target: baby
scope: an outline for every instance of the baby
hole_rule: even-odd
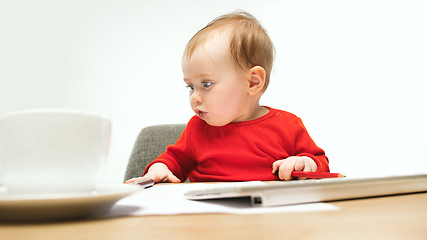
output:
[[[182,60],[182,66],[185,82],[190,92],[190,105],[196,115],[189,120],[185,130],[175,144],[167,147],[166,151],[148,165],[142,177],[128,180],[127,183],[150,178],[158,182],[171,182],[176,183],[184,181],[188,178],[193,182],[219,181],[292,180],[291,171],[329,172],[328,160],[323,150],[316,145],[309,135],[300,118],[288,112],[260,105],[259,101],[268,85],[274,57],[274,47],[267,33],[253,16],[245,12],[235,12],[217,18],[194,35],[187,45]]]

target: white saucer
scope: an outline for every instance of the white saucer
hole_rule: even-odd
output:
[[[91,192],[56,194],[8,194],[5,187],[0,187],[0,221],[29,221],[52,220],[88,217],[95,216],[107,212],[113,205],[118,200],[139,190],[144,189],[136,185],[124,185],[101,185]]]

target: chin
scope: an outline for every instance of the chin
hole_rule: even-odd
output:
[[[226,125],[230,123],[231,122],[225,122],[227,123],[221,122],[213,122],[208,120],[204,120],[208,125],[216,127],[221,127]]]

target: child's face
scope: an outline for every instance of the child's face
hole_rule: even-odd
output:
[[[228,47],[228,42],[224,40],[224,36],[215,36],[204,44],[195,49],[195,50],[190,58],[183,58],[182,67],[183,68],[184,80],[190,89],[190,103],[191,107],[198,117],[205,121],[210,125],[215,126],[223,126],[229,123],[234,122],[247,121],[250,117],[247,113],[250,107],[249,95],[247,91],[250,83],[247,81],[248,73],[235,65],[231,57]]]

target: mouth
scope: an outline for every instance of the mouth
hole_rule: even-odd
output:
[[[198,109],[194,109],[194,111],[198,117],[203,119],[207,114],[207,112],[202,111]]]

